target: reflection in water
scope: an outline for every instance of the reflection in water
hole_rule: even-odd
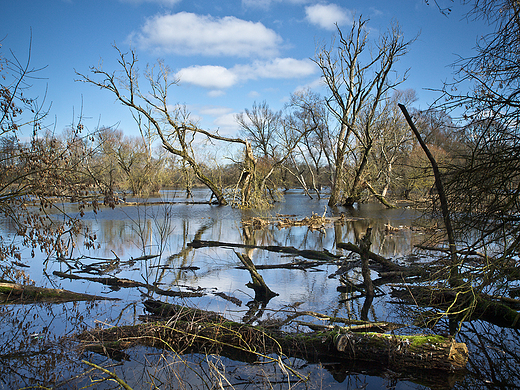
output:
[[[268,269],[259,271],[267,285],[279,294],[266,305],[254,303],[252,291],[245,286],[250,279],[249,271],[236,269],[240,263],[232,248],[218,247],[194,249],[186,244],[196,239],[255,245],[293,246],[298,249],[327,250],[355,263],[357,257],[335,247],[337,242],[356,242],[372,227],[372,251],[405,263],[415,244],[422,240],[421,233],[406,229],[390,235],[385,233],[385,224],[409,226],[417,216],[411,209],[386,210],[377,205],[362,205],[355,209],[327,210],[327,216],[346,215],[349,221],[316,231],[300,226],[281,229],[273,224],[259,231],[240,222],[258,214],[228,207],[165,204],[161,205],[127,206],[86,214],[84,221],[99,238],[100,248],[86,252],[79,244],[70,260],[49,263],[44,273],[42,258],[30,259],[29,253],[24,254],[31,278],[40,286],[60,286],[74,291],[120,298],[116,303],[40,305],[0,307],[2,322],[0,388],[18,388],[33,382],[51,385],[79,375],[76,379],[57,388],[74,388],[89,384],[90,378],[80,375],[91,369],[80,363],[81,358],[103,366],[114,365],[111,369],[136,388],[151,388],[139,384],[152,383],[162,389],[187,387],[204,388],[225,374],[236,388],[261,387],[290,388],[280,365],[251,365],[216,356],[193,355],[179,356],[172,352],[154,350],[142,347],[129,349],[121,362],[93,353],[82,353],[73,348],[74,341],[61,338],[95,326],[107,327],[122,323],[133,324],[143,312],[142,301],[147,297],[165,300],[179,300],[156,295],[154,290],[121,288],[116,291],[100,283],[62,279],[51,275],[54,270],[76,273],[104,261],[103,275],[130,279],[159,287],[163,290],[200,291],[206,295],[199,299],[186,298],[186,304],[224,313],[230,319],[252,323],[288,310],[306,310],[353,319],[366,318],[377,321],[403,322],[403,318],[396,305],[388,302],[388,296],[377,296],[372,299],[354,299],[356,292],[338,292],[339,278],[329,276],[338,270],[338,264],[327,264],[311,269]],[[456,384],[457,388],[483,388],[492,383],[512,389],[519,380],[518,332],[468,323],[459,337],[470,346],[470,375]],[[298,388],[422,388],[411,381],[397,380],[393,374],[376,368],[330,364],[325,366],[293,360],[293,366],[304,375],[310,375],[308,382],[300,383]],[[327,200],[311,200],[297,193],[288,193],[284,202],[260,216],[266,218],[280,214],[301,218],[324,212]],[[280,264],[298,260],[298,256],[251,248],[242,250],[257,264]],[[349,279],[363,281],[358,267],[349,272]],[[15,233],[10,225],[1,226],[3,238]],[[450,376],[442,385],[449,388],[456,380]],[[203,194],[194,191],[195,200],[203,199]],[[165,199],[173,199],[173,193],[168,193]],[[97,388],[109,387],[108,381]]]

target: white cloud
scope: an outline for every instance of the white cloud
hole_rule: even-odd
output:
[[[158,15],[147,20],[139,33],[132,34],[128,39],[143,48],[168,53],[174,53],[184,55],[229,56],[243,57],[256,56],[276,56],[279,51],[279,46],[282,41],[281,37],[272,30],[267,28],[261,23],[242,20],[232,16],[217,18],[184,12],[174,14]]]
[[[305,77],[315,73],[317,69],[315,64],[310,59],[300,60],[292,58],[277,58],[270,61],[257,61],[250,65],[243,65],[237,66],[233,69],[243,79],[270,78],[280,78],[284,79],[293,78]]]
[[[236,120],[236,113],[231,112],[220,116],[216,118],[212,123],[220,129],[219,133],[222,135],[227,135],[235,133],[240,128]]]
[[[335,30],[335,24],[342,25],[350,23],[352,19],[351,12],[335,4],[316,4],[305,8],[307,20],[311,23],[325,29],[331,30]]]
[[[292,58],[277,58],[269,61],[257,61],[252,64],[244,65],[237,65],[230,69],[220,66],[193,66],[182,69],[175,75],[179,79],[180,83],[187,83],[210,89],[215,89],[219,90],[229,88],[242,81],[261,78],[285,79],[306,77],[315,73],[317,69],[314,63],[309,60],[299,60]],[[213,91],[213,96],[219,96],[218,91]]]
[[[211,89],[224,89],[229,88],[236,84],[238,80],[237,76],[233,72],[222,66],[192,66],[190,67],[181,69],[180,71],[176,73],[176,78],[178,78],[181,84],[183,83],[187,83]]]
[[[325,83],[323,79],[324,78],[319,77],[308,83],[304,85],[301,85],[295,88],[294,93],[301,92],[311,89],[312,90],[318,90],[325,87]]]
[[[208,106],[204,106],[200,108],[199,113],[202,115],[208,115],[216,117],[225,115],[230,113],[233,110],[231,108],[222,106],[216,106],[210,105]]]

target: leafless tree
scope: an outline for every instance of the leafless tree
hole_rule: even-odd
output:
[[[172,106],[170,101],[169,94],[171,87],[177,84],[178,80],[173,76],[171,70],[161,60],[153,66],[148,66],[144,74],[148,89],[142,89],[140,83],[141,79],[138,68],[138,60],[135,52],[124,53],[116,47],[118,54],[119,71],[109,72],[96,67],[90,67],[91,76],[77,72],[81,81],[92,84],[115,95],[120,103],[128,107],[136,114],[142,115],[147,120],[158,136],[164,148],[169,152],[180,157],[190,166],[198,180],[210,189],[220,205],[224,205],[228,203],[221,188],[204,173],[195,153],[191,143],[196,136],[205,136],[215,140],[245,144],[244,140],[220,136],[217,132],[212,132],[202,129],[190,119],[190,113],[181,105]]]
[[[259,155],[266,158],[275,157],[278,143],[276,137],[279,131],[281,124],[281,112],[272,111],[266,101],[259,104],[254,103],[251,109],[246,108],[244,112],[236,115],[236,120],[241,129],[241,136],[249,140],[254,151]]]
[[[282,112],[273,112],[265,101],[260,106],[255,103],[252,110],[248,110],[236,116],[237,122],[241,127],[247,143],[242,175],[237,186],[242,188],[242,206],[250,207],[255,205],[260,206],[265,206],[266,199],[276,200],[275,193],[281,186],[280,181],[273,178],[276,173],[288,168],[287,163],[295,160],[294,152],[302,139],[310,129],[295,128],[290,125],[290,121],[282,117]],[[302,178],[296,173],[296,177]]]
[[[324,81],[330,93],[326,100],[327,105],[338,123],[338,130],[332,137],[334,144],[334,172],[329,205],[334,206],[340,203],[351,204],[359,200],[362,179],[374,141],[372,131],[378,109],[390,91],[405,79],[405,75],[393,77],[392,72],[395,64],[407,51],[412,41],[405,41],[399,27],[395,25],[379,37],[372,52],[368,46],[368,34],[366,30],[366,21],[361,18],[355,22],[347,36],[338,28],[338,42],[329,48],[324,47],[320,48],[314,60],[321,69]],[[347,175],[348,161],[356,161]]]
[[[301,140],[297,147],[299,157],[301,158],[311,177],[312,188],[318,197],[320,197],[320,188],[323,183],[320,181],[323,171],[331,171],[332,162],[331,143],[329,137],[330,134],[328,126],[328,112],[323,100],[318,94],[308,90],[304,90],[291,95],[291,100],[288,106],[292,111],[286,119],[286,125],[292,128],[293,130],[302,134]],[[301,177],[300,182],[304,179]]]

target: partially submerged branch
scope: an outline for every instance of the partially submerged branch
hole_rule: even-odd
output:
[[[247,283],[247,287],[252,288],[255,292],[255,300],[261,302],[268,302],[272,298],[279,295],[271,290],[264,281],[262,276],[258,272],[254,264],[250,258],[245,254],[234,252],[249,272],[252,278],[252,282]]]
[[[58,303],[74,301],[112,300],[119,300],[116,298],[110,298],[74,292],[62,289],[46,288],[7,282],[0,282],[0,298],[3,303],[21,303],[25,304],[30,303],[37,302]]]
[[[259,249],[275,252],[298,255],[305,258],[310,259],[328,261],[334,262],[341,258],[325,250],[324,251],[310,250],[300,250],[293,247],[277,246],[253,245],[237,243],[231,243],[215,241],[194,240],[186,245],[190,246],[194,248],[211,247],[227,247],[236,248]]]

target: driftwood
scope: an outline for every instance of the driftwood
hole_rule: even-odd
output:
[[[36,302],[57,303],[75,301],[111,300],[119,300],[116,298],[110,298],[74,292],[62,289],[46,288],[7,282],[0,282],[0,297],[1,303],[31,303]]]
[[[124,288],[133,288],[140,287],[164,296],[172,296],[184,298],[193,297],[201,297],[205,295],[203,292],[184,292],[180,291],[164,290],[154,285],[149,284],[128,279],[113,277],[96,277],[80,276],[75,274],[58,271],[54,271],[53,274],[60,277],[77,280],[85,280],[113,287]]]
[[[421,275],[425,273],[424,269],[416,267],[408,268],[410,267],[404,267],[394,263],[386,258],[375,253],[370,251],[367,251],[368,258],[374,261],[380,265],[385,271],[392,272],[398,272],[408,276],[413,275]],[[357,253],[361,255],[362,251],[360,247],[350,242],[344,243],[339,242],[336,245],[337,248],[346,250]]]
[[[253,245],[237,243],[230,243],[215,241],[194,240],[186,245],[190,246],[194,248],[211,247],[230,247],[235,248],[258,249],[274,252],[298,255],[305,258],[310,259],[334,262],[341,258],[340,257],[325,250],[324,251],[308,250],[300,250],[293,247],[279,246],[275,246]]]
[[[263,358],[272,353],[284,356],[300,358],[312,362],[322,362],[331,361],[375,363],[395,372],[407,372],[421,370],[440,370],[447,372],[464,370],[468,357],[468,352],[465,344],[456,342],[451,338],[433,335],[401,336],[371,332],[358,333],[341,331],[338,327],[315,332],[299,333],[286,333],[277,328],[256,327],[227,320],[219,314],[215,313],[152,301],[146,301],[145,306],[155,314],[167,315],[165,320],[129,326],[123,326],[106,329],[93,329],[78,336],[86,348],[101,350],[106,349],[119,350],[139,344],[163,348],[171,348],[178,353],[218,353],[233,359],[251,362]]]
[[[304,270],[317,267],[323,265],[323,261],[316,261],[298,260],[300,261],[295,261],[287,263],[275,264],[259,264],[255,265],[257,270],[264,269],[293,269]],[[248,269],[244,266],[238,266],[234,268],[241,269]]]
[[[258,272],[254,264],[250,258],[245,254],[235,252],[238,257],[249,272],[253,282],[249,282],[245,285],[255,291],[255,301],[267,303],[270,299],[274,297],[279,295],[271,290],[264,281],[262,276]]]
[[[271,224],[276,225],[279,229],[297,226],[306,226],[311,230],[321,230],[331,226],[336,223],[343,224],[348,221],[354,221],[359,220],[362,218],[347,217],[343,212],[340,216],[334,217],[325,217],[325,213],[321,216],[317,214],[313,213],[310,217],[306,217],[302,219],[296,219],[294,215],[279,215],[274,219],[264,219],[257,217],[253,217],[247,220],[243,220],[242,223],[245,226],[250,226],[254,229],[262,229]]]

